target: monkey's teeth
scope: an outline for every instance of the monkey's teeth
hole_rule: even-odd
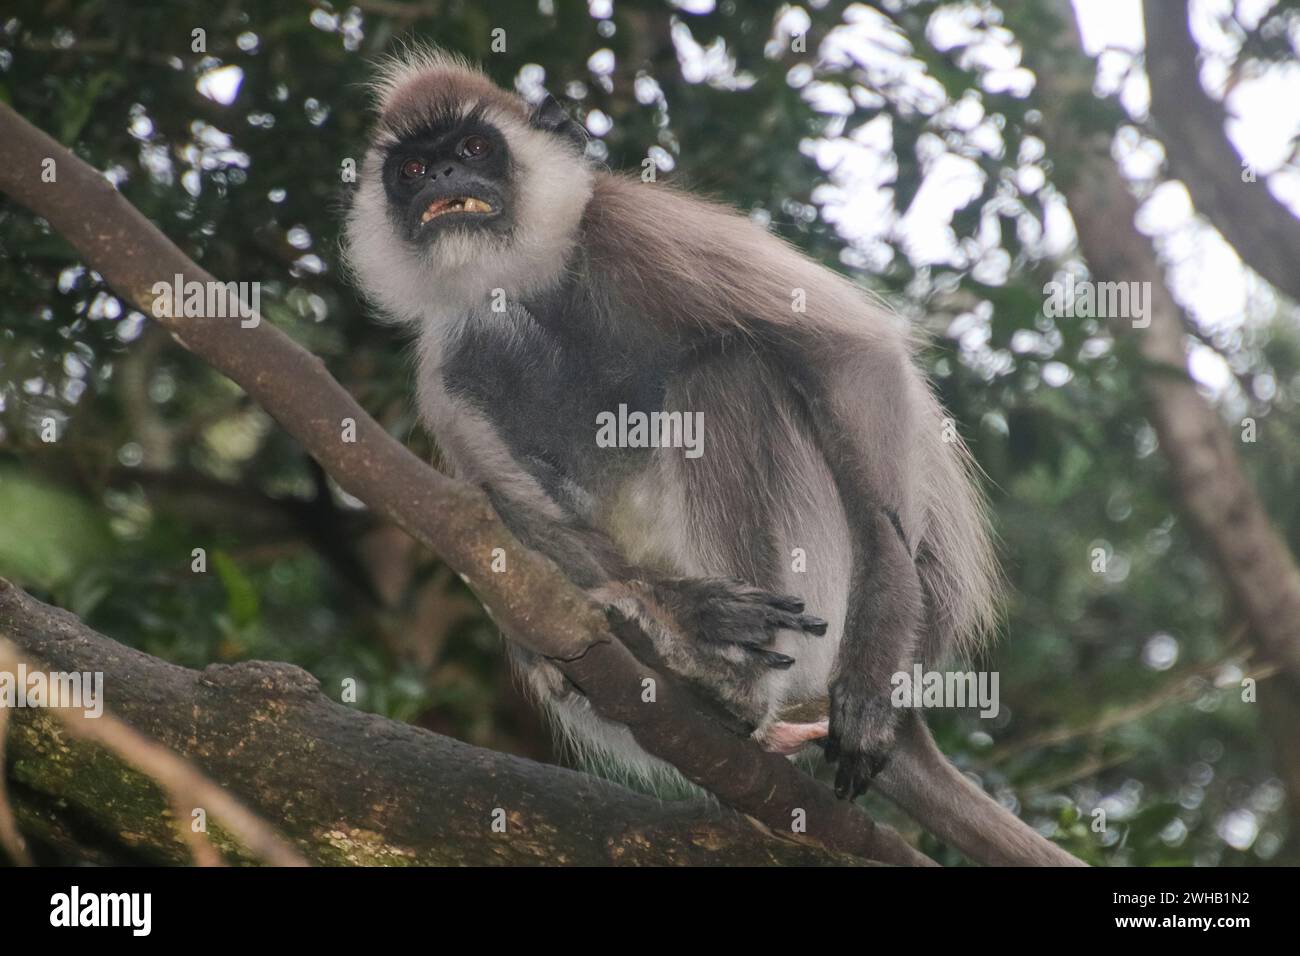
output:
[[[424,224],[442,214],[453,212],[466,212],[483,214],[493,212],[492,206],[484,201],[474,197],[446,200],[434,200],[421,216],[421,223]]]

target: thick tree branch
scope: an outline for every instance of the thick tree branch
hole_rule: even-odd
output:
[[[60,729],[70,738],[98,745],[143,774],[164,791],[173,809],[173,822],[196,857],[205,863],[215,862],[217,855],[206,837],[206,828],[196,831],[190,827],[194,810],[211,811],[253,857],[278,866],[307,866],[306,860],[294,850],[264,821],[228,792],[215,784],[184,759],[107,713],[91,715],[74,707],[55,706],[44,712],[56,714]],[[0,673],[15,676],[15,684],[27,688],[19,675],[31,673],[46,666],[29,658],[4,637],[0,629]],[[8,588],[8,583],[0,579],[0,586]]]
[[[1143,3],[1146,38],[1146,69],[1151,91],[1151,111],[1156,134],[1165,145],[1169,171],[1186,185],[1195,206],[1235,249],[1246,264],[1280,291],[1300,303],[1300,221],[1271,194],[1264,180],[1242,181],[1245,161],[1226,135],[1227,110],[1201,87],[1197,65],[1198,47],[1190,31],[1186,0],[1147,0]]]
[[[185,758],[275,824],[316,863],[481,864],[569,863],[574,864],[821,865],[860,862],[848,854],[830,852],[811,840],[771,832],[740,815],[699,800],[664,803],[590,776],[482,749],[332,702],[309,674],[289,665],[254,662],[195,671],[169,664],[95,633],[67,612],[42,604],[0,578],[0,632],[55,672],[103,672],[104,696],[112,713]],[[20,818],[25,794],[46,794],[68,804],[65,811],[129,841],[133,849],[159,861],[184,862],[191,851],[175,832],[175,813],[148,777],[127,772],[95,747],[66,737],[48,710],[11,710],[10,776],[17,781]],[[500,809],[505,831],[493,830],[494,814]],[[219,825],[217,808],[201,801]],[[213,833],[225,850],[234,845]]]
[[[675,765],[690,780],[773,829],[788,832],[795,815],[806,821],[807,834],[830,848],[883,862],[918,865],[931,862],[887,827],[883,827],[778,756],[767,754],[691,706],[671,683],[632,656],[612,634],[602,612],[546,558],[521,546],[504,528],[481,491],[436,473],[381,429],[325,370],[323,363],[266,321],[244,329],[236,318],[163,316],[157,320],[178,342],[237,382],[320,462],[341,486],[437,553],[468,582],[504,631],[514,640],[551,659],[586,693],[600,714],[625,723],[648,751]],[[99,174],[6,106],[0,103],[0,189],[46,219],[122,297],[151,315],[154,285],[177,277],[203,283],[216,281],[187,258]],[[642,681],[653,676],[660,689],[656,703],[641,702]],[[504,549],[508,573],[492,573],[492,549]],[[347,422],[355,422],[355,442],[342,440]],[[41,179],[51,162],[58,175],[54,183]]]
[[[1201,397],[1188,373],[1181,312],[1165,283],[1164,272],[1150,241],[1135,226],[1138,203],[1110,155],[1111,129],[1082,129],[1072,118],[1090,114],[1078,99],[1091,96],[1092,63],[1081,51],[1067,3],[1063,12],[1063,28],[1056,51],[1039,51],[1038,75],[1048,153],[1061,160],[1057,182],[1064,191],[1079,236],[1079,246],[1095,281],[1143,282],[1150,291],[1150,325],[1136,329],[1126,317],[1115,321],[1116,334],[1134,337],[1141,355],[1152,368],[1143,382],[1150,398],[1152,419],[1183,510],[1202,538],[1263,653],[1300,680],[1300,572],[1288,547],[1273,527],[1216,410]]]

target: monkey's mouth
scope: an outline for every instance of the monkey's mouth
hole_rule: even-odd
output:
[[[420,218],[421,226],[441,216],[453,213],[463,213],[483,215],[494,212],[493,207],[485,201],[476,197],[467,196],[463,197],[447,197],[436,199],[426,208]]]

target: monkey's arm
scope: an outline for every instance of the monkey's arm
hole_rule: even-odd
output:
[[[565,513],[551,501],[545,510],[536,503],[526,503],[489,484],[486,489],[490,501],[507,528],[526,546],[547,556],[557,564],[567,577],[580,587],[590,589],[618,580],[626,580],[633,576],[633,569],[623,556],[621,550],[607,536]]]
[[[555,560],[564,572],[634,630],[620,629],[625,641],[640,635],[628,648],[648,665],[662,666],[692,686],[702,699],[721,706],[718,715],[730,715],[724,723],[744,735],[761,728],[760,743],[771,752],[793,752],[821,733],[770,719],[770,701],[762,689],[762,678],[769,670],[790,668],[795,660],[768,647],[782,628],[825,634],[827,622],[803,613],[803,602],[794,597],[771,594],[729,579],[678,578],[627,563],[615,543],[599,531],[569,517],[561,519],[489,489],[490,498],[504,522],[523,543]],[[531,685],[560,700],[579,692],[551,664],[520,648],[513,648],[512,655]]]
[[[593,427],[598,413],[621,405],[659,411],[664,369],[683,360],[650,348],[635,330],[618,332],[591,324],[591,310],[561,295],[524,305],[513,303],[504,312],[467,325],[443,374],[456,396],[470,405],[455,416],[462,426],[477,420],[475,440],[456,442],[468,462],[470,475],[484,487],[505,524],[523,543],[553,559],[577,585],[590,590],[615,584],[632,589],[655,605],[657,614],[669,620],[674,632],[693,639],[738,646],[771,666],[789,667],[794,659],[766,650],[781,629],[825,634],[827,622],[804,612],[803,602],[796,597],[768,592],[745,582],[720,578],[689,578],[631,562],[610,535],[595,525],[596,503],[609,502],[623,470],[648,467],[650,460],[632,461],[633,450],[596,447]]]
[[[848,342],[844,347],[797,366],[821,370],[796,379],[844,508],[853,543],[849,601],[844,630],[830,682],[830,718],[826,757],[838,763],[835,786],[839,796],[851,798],[863,793],[892,750],[900,714],[890,702],[891,675],[910,666],[916,655],[925,606],[924,595],[907,530],[917,509],[906,481],[919,422],[914,377],[909,358],[901,347]],[[869,405],[860,399],[863,382],[871,382],[877,403]]]
[[[779,629],[789,629],[822,636],[827,630],[827,621],[804,612],[804,602],[795,596],[774,594],[733,579],[679,577],[628,562],[620,549],[606,534],[565,513],[561,518],[488,487],[489,498],[505,524],[525,545],[550,557],[579,587],[610,593],[612,587],[636,593],[652,603],[657,616],[666,619],[683,638],[737,646],[772,667],[791,667],[794,659],[767,649]]]

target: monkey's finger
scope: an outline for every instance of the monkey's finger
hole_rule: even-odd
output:
[[[606,619],[612,627],[617,627],[631,622],[632,617],[616,605],[612,604],[605,604],[602,609],[605,615]]]
[[[868,755],[868,768],[871,780],[878,776],[888,763],[892,752],[890,752]]]
[[[826,634],[828,629],[828,623],[825,619],[812,615],[801,615],[799,619],[800,628],[804,631],[817,636],[822,636]]]
[[[787,655],[766,649],[756,642],[744,642],[743,646],[771,668],[783,670],[788,669],[795,663],[795,659]]]
[[[852,777],[851,760],[841,760],[837,769],[834,786],[834,791],[837,798],[842,799],[849,799]]]
[[[888,762],[890,754],[886,752],[857,752],[840,760],[837,772],[835,789],[837,797],[853,800],[865,793]]]
[[[814,615],[802,614],[768,614],[765,623],[770,628],[798,631],[820,636],[824,635],[828,628],[828,621]]]
[[[767,598],[767,603],[772,607],[778,610],[794,614],[798,614],[804,611],[805,607],[805,602],[796,596],[790,595],[774,595]]]

